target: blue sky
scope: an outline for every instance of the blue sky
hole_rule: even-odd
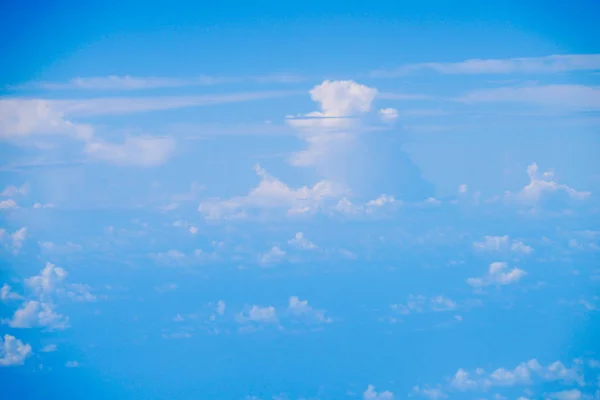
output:
[[[600,8],[596,2],[422,2],[267,3],[226,2],[189,5],[104,2],[99,6],[73,2],[2,4],[0,58],[0,305],[0,389],[5,399],[207,399],[216,400],[419,399],[600,399],[600,160],[600,47],[597,39]]]

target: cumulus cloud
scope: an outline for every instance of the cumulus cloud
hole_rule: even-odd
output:
[[[478,369],[472,374],[460,368],[449,383],[452,387],[461,391],[486,390],[490,388],[499,386],[508,387],[519,385],[527,385],[531,384],[536,380],[551,381],[560,382],[564,384],[576,384],[583,386],[585,382],[577,363],[574,363],[573,367],[567,368],[562,362],[557,361],[546,366],[541,365],[536,359],[532,359],[526,362],[522,362],[513,369],[499,368],[488,374],[482,369]]]
[[[279,321],[275,307],[271,306],[264,307],[256,305],[252,305],[246,313],[242,313],[238,314],[237,321],[243,324],[252,322],[256,323],[271,324],[278,324]]]
[[[484,236],[483,241],[473,243],[473,246],[476,250],[494,252],[511,252],[523,254],[529,254],[533,252],[533,248],[518,240],[512,240],[506,235],[502,236]]]
[[[8,200],[4,200],[0,201],[0,210],[5,209],[13,209],[18,207],[17,203],[12,199],[6,199]]]
[[[363,399],[366,400],[394,400],[394,397],[395,398],[393,393],[389,391],[385,391],[379,392],[375,391],[375,387],[372,385],[368,385],[368,386],[364,393],[363,394]]]
[[[97,138],[93,126],[68,119],[68,107],[62,110],[60,105],[64,103],[47,100],[0,100],[0,139],[20,140],[37,135],[60,135],[68,137],[83,143],[83,151],[92,158],[102,161],[119,165],[138,166],[154,166],[164,163],[173,150],[176,142],[171,138],[152,137],[144,136],[126,138],[123,144],[109,143]]]
[[[306,238],[302,232],[297,232],[294,238],[289,240],[288,243],[289,244],[297,248],[307,250],[313,250],[318,249],[316,245]]]
[[[20,187],[19,187],[12,185],[7,186],[0,194],[0,196],[7,197],[13,197],[19,195],[27,195],[29,191],[29,186],[26,184],[24,184]]]
[[[492,285],[506,285],[516,283],[523,277],[526,275],[526,272],[518,268],[514,268],[507,272],[508,264],[505,262],[495,262],[490,264],[487,274],[482,277],[472,278],[467,279],[468,284],[474,287],[480,287]]]
[[[6,283],[4,283],[2,287],[0,289],[0,300],[5,301],[18,300],[24,298],[20,295],[12,291],[12,287]]]
[[[41,352],[47,353],[51,352],[55,352],[57,350],[57,346],[54,344],[47,344],[49,345],[45,345],[41,350]]]
[[[290,160],[291,164],[297,166],[316,166],[325,163],[338,152],[343,152],[355,136],[357,127],[361,124],[358,117],[371,111],[372,103],[377,94],[377,90],[350,80],[346,81],[326,81],[314,87],[310,92],[312,100],[319,103],[320,111],[315,111],[299,117],[288,116],[285,121],[298,131],[299,137],[306,142],[308,149],[293,154]]]
[[[39,327],[51,330],[62,330],[69,327],[69,319],[66,317],[54,311],[54,306],[52,303],[42,302],[32,300],[26,302],[17,310],[15,312],[12,318],[8,323],[12,328],[28,328]]]
[[[289,299],[288,311],[296,318],[308,323],[328,323],[332,322],[332,318],[325,316],[325,311],[321,310],[315,310],[309,305],[307,300],[301,300],[296,296],[291,296]]]
[[[590,192],[578,191],[564,184],[560,184],[554,181],[554,174],[552,171],[540,172],[537,163],[533,163],[527,167],[527,172],[530,182],[520,192],[516,194],[516,199],[528,203],[537,203],[545,196],[552,194],[565,195],[568,199],[577,200],[585,200],[591,195]]]
[[[32,350],[30,344],[25,344],[11,335],[5,334],[3,338],[0,337],[0,366],[16,366],[23,365],[26,358],[32,354]]]
[[[273,246],[270,250],[264,253],[259,256],[259,264],[266,266],[272,265],[281,262],[286,257],[286,252],[281,249],[277,246]]]
[[[239,196],[224,200],[217,199],[204,201],[199,205],[198,210],[208,219],[233,219],[247,217],[247,212],[271,209],[278,209],[286,211],[288,215],[311,214],[322,208],[329,200],[337,198],[344,194],[346,190],[330,181],[324,180],[318,182],[311,187],[305,186],[296,189],[289,186],[280,180],[271,176],[259,166],[254,168],[261,180],[258,186],[254,188],[245,196]]]
[[[443,389],[437,388],[421,387],[417,385],[412,390],[412,394],[427,398],[431,400],[436,400],[445,398],[448,396],[441,390]]]

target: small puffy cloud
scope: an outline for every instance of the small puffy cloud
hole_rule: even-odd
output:
[[[26,227],[22,227],[16,231],[11,235],[12,245],[12,249],[14,253],[18,252],[21,248],[27,236],[27,229]]]
[[[237,322],[242,323],[249,323],[278,324],[278,318],[276,309],[272,306],[268,306],[264,307],[256,305],[253,305],[246,313],[242,313],[238,314]]]
[[[272,210],[286,210],[288,215],[297,215],[314,213],[323,207],[329,200],[338,198],[347,191],[329,181],[323,180],[318,182],[312,187],[305,186],[295,189],[290,187],[280,180],[271,176],[259,166],[255,166],[256,173],[262,178],[259,185],[251,190],[246,196],[240,196],[225,200],[215,200],[202,202],[197,209],[208,219],[232,219],[245,217],[249,211]]]
[[[324,311],[320,310],[315,310],[309,305],[307,300],[301,300],[296,296],[290,296],[289,301],[288,310],[293,316],[306,322],[321,323],[328,323],[332,322],[331,318],[327,317]]]
[[[461,368],[459,368],[450,382],[451,386],[461,391],[475,390],[481,388],[483,384],[484,388],[488,386],[487,381],[483,381],[474,379],[470,376],[468,372]]]
[[[379,110],[379,116],[382,121],[387,123],[395,121],[398,117],[399,114],[397,110],[393,108],[385,108]]]
[[[8,200],[4,200],[0,201],[0,210],[5,209],[13,209],[18,207],[16,202],[12,199],[6,199]]]
[[[508,266],[506,262],[495,262],[490,264],[488,272],[485,276],[481,277],[467,279],[468,284],[475,287],[480,287],[492,285],[506,285],[516,283],[523,277],[526,275],[526,272],[518,268],[514,268],[507,272]]]
[[[458,189],[458,192],[462,194],[467,193],[468,191],[468,185],[466,184],[461,184]]]
[[[62,285],[63,280],[67,277],[67,273],[63,268],[55,266],[54,264],[48,262],[38,275],[25,279],[25,284],[32,289],[35,293],[41,297],[46,297],[55,293],[58,288]]]
[[[571,384],[576,383],[583,387],[584,383],[583,376],[576,362],[572,368],[568,368],[558,361],[546,366],[541,365],[535,358],[526,362],[522,362],[513,369],[499,368],[488,374],[482,369],[477,369],[474,374],[470,374],[462,368],[458,370],[450,383],[452,387],[461,391],[486,390],[493,386],[498,387],[510,387],[518,385],[527,385],[531,384],[536,380],[550,381],[559,382],[565,384]]]
[[[19,187],[12,185],[7,186],[0,194],[0,196],[7,197],[13,197],[19,195],[27,195],[29,191],[29,186],[26,184],[24,184],[20,187]]]
[[[379,392],[375,391],[375,387],[372,385],[368,385],[368,386],[364,393],[363,394],[363,400],[394,400],[394,397],[395,398],[393,393],[389,391],[385,391]]]
[[[366,204],[367,207],[382,207],[387,204],[394,204],[400,202],[393,197],[395,196],[385,195],[387,194],[382,194],[377,198],[373,200],[368,201]]]
[[[537,164],[533,163],[527,167],[527,174],[529,178],[529,182],[520,192],[516,193],[507,192],[505,197],[509,200],[531,205],[538,205],[543,201],[549,205],[553,205],[571,201],[583,201],[590,197],[591,193],[574,189],[564,184],[557,183],[554,179],[554,174],[552,171],[540,172]]]
[[[26,358],[32,354],[32,350],[30,344],[24,344],[23,342],[8,334],[5,334],[3,338],[0,337],[0,366],[18,366],[24,364]]]
[[[12,287],[6,283],[4,283],[2,287],[0,289],[0,300],[4,301],[17,300],[22,299],[22,296],[12,291]]]
[[[317,246],[306,238],[302,232],[297,232],[294,238],[289,240],[288,243],[289,244],[297,248],[307,250],[313,250],[317,249]]]
[[[277,246],[273,246],[268,252],[264,253],[259,256],[259,264],[266,266],[274,264],[280,262],[285,258],[286,252],[281,249]]]
[[[533,248],[525,244],[521,241],[516,240],[512,240],[506,235],[502,236],[484,236],[483,241],[473,243],[473,247],[478,250],[484,251],[497,252],[506,252],[510,251],[516,253],[525,254],[529,254],[533,252]]]
[[[66,329],[69,325],[69,318],[55,312],[53,304],[31,300],[26,302],[17,310],[15,312],[12,318],[8,323],[12,328],[27,328],[40,327],[52,330],[59,330]]]
[[[190,226],[188,229],[188,230],[192,235],[196,235],[199,231],[197,227],[193,226]]]

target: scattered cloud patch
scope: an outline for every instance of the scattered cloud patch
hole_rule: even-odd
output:
[[[32,350],[30,344],[25,344],[11,335],[5,333],[4,338],[0,337],[0,366],[8,367],[9,366],[16,366],[23,365],[26,358],[32,354]]]
[[[526,272],[518,268],[514,268],[508,271],[508,264],[505,262],[495,262],[489,265],[488,273],[484,277],[470,278],[466,280],[468,284],[474,287],[480,287],[492,285],[505,285],[517,283],[522,278],[526,275]]]

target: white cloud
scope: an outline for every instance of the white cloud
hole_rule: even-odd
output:
[[[483,369],[477,369],[473,376],[463,369],[458,370],[450,383],[452,387],[461,391],[474,390],[486,390],[493,386],[502,386],[529,385],[533,383],[535,379],[540,379],[546,381],[551,381],[560,382],[564,384],[571,384],[576,383],[583,387],[584,383],[584,377],[575,362],[573,368],[568,368],[558,361],[551,364],[545,367],[540,364],[535,358],[526,362],[522,362],[513,369],[509,369],[499,368],[487,375]]]
[[[54,264],[48,262],[38,275],[25,279],[25,284],[31,288],[34,292],[42,298],[45,298],[56,293],[56,290],[61,286],[63,281],[66,277],[67,273],[63,268],[55,266]]]
[[[463,194],[468,192],[468,185],[466,184],[461,184],[459,187],[459,193]]]
[[[516,200],[527,203],[537,203],[543,197],[553,193],[566,195],[569,199],[576,200],[585,200],[590,196],[590,192],[578,191],[566,185],[558,183],[552,180],[555,174],[551,171],[540,173],[537,163],[533,163],[527,167],[527,171],[530,181],[516,196]],[[509,192],[508,197],[512,199],[512,195]]]
[[[196,235],[199,231],[197,227],[193,226],[190,226],[188,229],[188,230],[192,235]]]
[[[349,80],[347,81],[326,81],[314,87],[310,92],[312,100],[320,104],[320,111],[315,111],[299,117],[287,116],[286,121],[289,125],[298,130],[299,137],[307,143],[308,149],[295,153],[290,159],[291,164],[297,166],[309,166],[322,165],[330,160],[336,152],[342,152],[354,138],[359,121],[356,117],[371,111],[371,105],[377,94],[377,90]]]
[[[0,210],[5,209],[10,209],[17,208],[17,204],[14,200],[10,199],[6,199],[8,200],[4,200],[0,201]]]
[[[173,150],[176,142],[171,138],[155,137],[127,137],[122,144],[108,143],[95,137],[95,130],[91,125],[74,122],[66,118],[70,112],[79,108],[60,108],[66,104],[60,101],[42,100],[0,100],[0,138],[9,139],[22,139],[34,135],[65,135],[84,143],[83,149],[90,157],[118,165],[150,167],[164,163]]]
[[[472,286],[477,287],[492,285],[505,285],[512,284],[517,282],[526,275],[526,272],[518,268],[514,268],[508,272],[506,271],[508,266],[506,262],[495,262],[490,264],[488,274],[480,278],[471,278],[467,279],[467,283]]]
[[[393,108],[383,108],[385,109],[380,109],[378,113],[380,118],[383,122],[393,122],[397,119],[399,115],[398,110],[397,110]]]
[[[38,275],[25,279],[25,285],[32,289],[41,300],[47,300],[54,296],[64,296],[77,301],[96,301],[96,296],[91,293],[91,288],[89,285],[80,283],[66,283],[64,282],[68,274],[64,269],[48,262]]]
[[[313,213],[322,208],[327,201],[341,196],[345,190],[329,181],[323,180],[318,182],[312,187],[303,186],[296,189],[290,187],[278,179],[271,176],[259,166],[255,166],[256,173],[262,178],[259,185],[251,190],[246,196],[240,196],[225,200],[210,200],[200,203],[198,210],[208,219],[230,219],[246,217],[246,211],[266,209],[283,209],[290,215]]]
[[[19,252],[27,236],[27,227],[22,227],[8,236],[5,229],[0,229],[0,242],[4,242],[5,240],[10,239],[9,243],[5,244],[15,255]]]
[[[459,62],[447,63],[425,63],[405,65],[392,70],[381,70],[372,72],[372,76],[379,77],[395,77],[422,70],[428,70],[443,74],[500,74],[523,73],[555,73],[573,71],[587,71],[600,70],[600,54],[594,54],[568,55],[554,55],[539,57],[496,59],[471,59]]]
[[[363,394],[363,400],[394,400],[394,395],[391,391],[376,392],[374,386],[372,385],[368,385],[368,386],[364,393]]]
[[[257,323],[274,324],[278,323],[277,311],[274,306],[262,307],[257,305],[253,305],[246,314],[242,313],[238,314],[238,322],[242,323],[253,322]]]
[[[274,264],[281,262],[285,258],[286,252],[274,245],[268,252],[264,253],[259,256],[259,264],[266,266]]]
[[[12,287],[6,283],[4,283],[2,287],[0,289],[0,300],[4,301],[17,300],[22,299],[22,296],[12,291]]]
[[[302,232],[297,232],[294,238],[289,240],[288,243],[289,244],[297,248],[307,250],[313,250],[318,249],[316,245],[306,238]]]
[[[399,203],[398,199],[397,201],[393,196],[382,194],[377,198],[373,200],[368,201],[366,204],[367,207],[382,207],[387,204],[392,204]]]
[[[17,310],[15,312],[12,318],[8,323],[12,328],[24,328],[41,327],[53,330],[59,330],[66,329],[69,325],[69,318],[55,312],[53,304],[44,302],[40,303],[40,302],[31,300],[26,302]]]
[[[12,185],[7,186],[0,194],[0,196],[7,197],[13,197],[17,195],[27,195],[29,191],[29,186],[26,184],[24,184],[20,187],[19,187]]]
[[[289,299],[288,311],[294,316],[306,322],[323,323],[328,323],[332,322],[332,319],[326,316],[324,311],[320,310],[315,310],[309,305],[307,300],[301,300],[296,296],[291,296]]]
[[[26,358],[32,354],[32,350],[30,344],[24,344],[23,342],[8,334],[5,334],[3,340],[0,336],[0,366],[16,366],[23,365]]]
[[[488,251],[505,252],[511,251],[515,253],[525,254],[529,254],[533,252],[533,248],[525,244],[521,241],[513,239],[511,242],[510,238],[506,235],[502,236],[484,236],[483,241],[479,242],[474,242],[473,247],[478,250],[484,251]]]

